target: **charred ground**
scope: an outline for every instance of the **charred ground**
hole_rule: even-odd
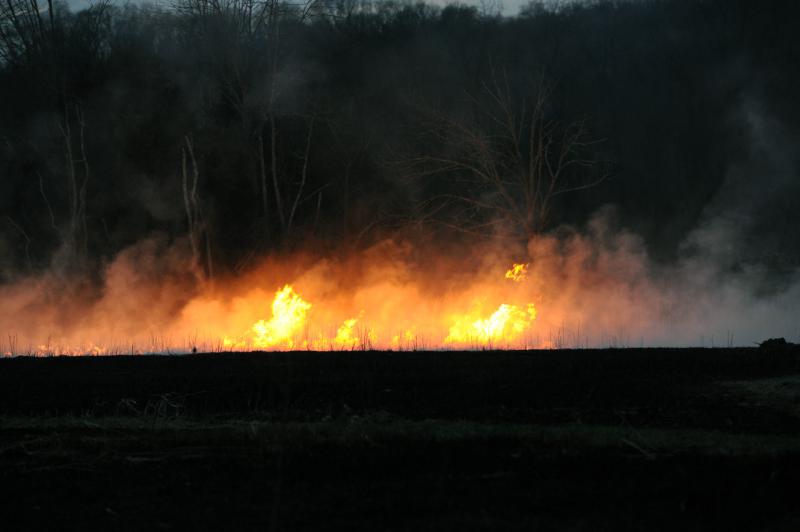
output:
[[[690,529],[713,528],[791,530],[800,522],[793,494],[800,478],[800,350],[790,347],[771,349],[645,349],[513,352],[380,352],[266,353],[182,356],[0,359],[0,471],[3,513],[16,528],[53,525],[117,529],[224,528],[314,529],[345,526],[357,529]]]

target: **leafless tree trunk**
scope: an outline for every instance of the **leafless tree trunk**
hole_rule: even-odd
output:
[[[301,172],[301,178],[294,200],[293,204],[288,217],[286,229],[287,232],[291,231],[297,207],[303,194],[307,180],[311,143],[316,116],[312,116],[309,122],[305,148],[303,156],[303,162]]]
[[[278,213],[282,233],[286,233],[286,222],[281,194],[277,164],[277,131],[274,113],[270,111],[269,115],[270,135],[270,165],[272,182],[274,190],[276,209]]]
[[[9,63],[15,63],[44,53],[55,54],[54,37],[57,31],[58,23],[55,12],[55,5],[53,0],[47,0],[46,8],[40,0],[0,0],[0,60]],[[97,28],[105,22],[105,15],[110,7],[110,0],[98,0],[90,6],[88,12]],[[56,64],[52,56],[49,67],[54,70]],[[47,9],[47,23],[43,19],[43,12]]]
[[[79,105],[74,105],[74,114],[78,129],[77,149],[78,153],[76,157],[70,111],[70,106],[65,107],[63,121],[59,124],[64,146],[65,165],[67,181],[69,216],[66,232],[63,236],[64,244],[67,251],[67,261],[71,267],[78,266],[86,256],[88,242],[86,214],[87,216],[86,199],[87,189],[91,173],[85,143],[85,123],[82,111]],[[78,173],[78,165],[82,168],[82,177]]]
[[[24,248],[26,260],[26,264],[28,271],[33,271],[33,265],[30,254],[30,248],[32,241],[26,231],[10,216],[6,214],[6,218],[10,225],[22,236],[25,241],[25,246]]]
[[[264,219],[268,219],[270,213],[268,191],[268,184],[266,164],[264,150],[264,141],[263,136],[260,131],[257,137],[258,145],[259,171],[260,181],[260,186],[262,205],[262,214]]]
[[[312,228],[312,235],[316,235],[321,210],[323,189],[317,192],[317,200],[314,220]]]
[[[270,131],[270,166],[272,182],[274,190],[276,206],[282,234],[286,232],[286,221],[283,209],[277,166],[277,131],[275,113],[275,104],[277,96],[277,78],[280,47],[280,7],[277,0],[270,0],[267,5],[268,40],[270,56],[269,65],[269,88],[267,112]]]
[[[36,0],[3,0],[0,6],[0,53],[6,62],[14,62],[24,56],[32,54],[40,43],[37,38],[37,26],[36,21],[39,17],[39,12]]]
[[[181,151],[182,159],[182,184],[185,210],[187,218],[188,234],[192,251],[193,265],[200,276],[209,279],[213,278],[213,263],[211,243],[206,222],[198,195],[199,171],[195,155],[193,143],[189,136],[184,136],[185,146]],[[187,160],[191,163],[191,174],[189,170]]]
[[[280,95],[279,73],[282,48],[282,33],[284,20],[303,21],[317,13],[321,9],[319,0],[284,1],[278,0],[179,0],[177,8],[204,24],[225,24],[226,30],[232,30],[233,39],[226,44],[232,48],[221,50],[220,77],[221,89],[229,101],[242,115],[248,89],[244,80],[251,78],[244,71],[252,65],[240,59],[246,56],[245,51],[255,44],[266,44],[266,72],[267,84],[260,107],[261,119],[254,136],[257,146],[253,153],[257,161],[257,187],[260,197],[260,212],[269,225],[270,217],[277,218],[281,238],[285,239],[292,226],[296,224],[296,213],[301,199],[295,195],[288,176],[283,173],[279,163],[281,134],[281,118],[278,103]],[[306,176],[308,155],[301,177],[302,183],[298,195],[302,194]],[[267,226],[265,233],[269,235],[271,227]]]
[[[364,138],[360,138],[355,142],[346,142],[330,121],[327,126],[336,143],[344,163],[342,192],[343,196],[342,233],[345,239],[349,241],[350,231],[350,196],[351,192],[350,181],[353,167],[360,162],[368,151],[370,143],[368,139]],[[354,145],[356,149],[352,149]]]
[[[49,217],[51,224],[51,229],[58,234],[60,234],[58,227],[56,223],[56,219],[53,211],[52,206],[45,192],[44,185],[44,181],[41,175],[37,171],[37,175],[39,182],[39,187],[40,193],[43,199],[48,212]]]

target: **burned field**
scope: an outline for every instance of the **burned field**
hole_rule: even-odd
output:
[[[11,529],[46,527],[122,529],[357,529],[364,530],[475,529],[672,530],[722,529],[795,530],[800,522],[796,496],[800,473],[800,350],[780,347],[773,349],[648,349],[506,352],[304,352],[135,357],[19,358],[0,360],[0,508]]]

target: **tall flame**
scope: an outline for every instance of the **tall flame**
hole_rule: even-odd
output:
[[[301,298],[290,285],[286,285],[281,289],[277,291],[271,306],[272,316],[269,320],[260,319],[251,326],[249,335],[244,335],[244,338],[234,339],[225,336],[223,343],[227,348],[248,349],[267,349],[282,348],[291,349],[295,347],[297,336],[302,330],[306,323],[307,313],[313,306]]]
[[[525,310],[515,305],[501,304],[498,309],[486,318],[477,318],[473,315],[460,316],[455,319],[455,323],[450,327],[448,336],[444,340],[445,344],[471,345],[483,346],[490,345],[496,345],[503,342],[510,342],[516,340],[529,329],[536,317],[536,310],[534,304],[528,304]]]
[[[421,347],[416,326],[384,339],[375,330],[367,325],[368,318],[364,309],[360,310],[358,317],[343,319],[332,338],[319,333],[315,338],[309,332],[309,317],[314,305],[300,296],[292,285],[287,284],[277,291],[271,304],[271,318],[256,320],[246,332],[234,337],[227,336],[223,337],[223,346],[227,349],[256,350],[293,349],[365,349],[380,346],[396,349]],[[447,320],[447,336],[433,339],[434,345],[462,348],[474,348],[509,344],[521,338],[531,327],[536,317],[536,309],[533,303],[519,304],[501,303],[492,313],[485,317],[478,311],[452,314]],[[504,277],[519,282],[527,276],[527,264],[514,264]]]

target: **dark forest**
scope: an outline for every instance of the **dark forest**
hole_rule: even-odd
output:
[[[49,6],[10,1],[0,12],[0,243],[3,279],[52,267],[95,270],[123,249],[151,234],[188,241],[204,275],[241,270],[258,254],[307,246],[359,248],[412,227],[420,235],[527,238],[569,224],[580,226],[603,206],[612,205],[615,223],[642,236],[652,257],[669,263],[686,247],[686,237],[704,218],[725,211],[740,220],[742,251],[729,267],[751,262],[789,273],[800,263],[800,241],[796,237],[800,183],[796,178],[800,45],[795,34],[800,7],[793,1],[703,0],[530,4],[514,17],[500,16],[496,10],[402,2],[318,2],[296,5],[278,2],[182,0],[169,7],[99,4],[75,13],[58,3]],[[532,196],[523,190],[527,182],[550,185],[558,172],[557,186]],[[503,191],[493,178],[497,174],[520,175]]]

